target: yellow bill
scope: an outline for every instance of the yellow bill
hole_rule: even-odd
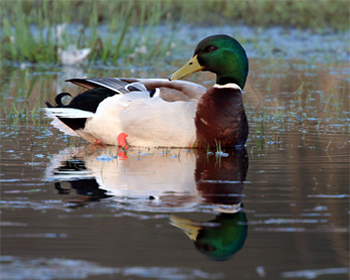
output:
[[[170,81],[174,80],[181,79],[193,73],[203,70],[204,67],[199,64],[197,57],[197,55],[195,55],[181,68],[171,75],[169,78]]]
[[[182,230],[190,239],[195,241],[199,232],[202,228],[203,227],[194,224],[194,221],[185,218],[181,218],[174,215],[170,215],[170,217],[171,225],[172,225]]]

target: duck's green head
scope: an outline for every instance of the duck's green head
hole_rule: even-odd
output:
[[[238,41],[227,35],[220,34],[207,37],[199,42],[190,61],[168,78],[171,80],[180,79],[199,71],[209,71],[214,73],[217,75],[217,79],[216,83],[222,85],[229,83],[234,83],[238,85],[243,89],[248,73],[248,59],[245,51]]]

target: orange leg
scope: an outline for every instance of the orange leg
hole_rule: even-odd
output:
[[[129,147],[129,146],[126,141],[126,138],[129,136],[125,133],[120,133],[118,136],[118,144],[121,148],[126,149],[130,148]]]
[[[130,147],[129,146],[126,141],[126,139],[128,136],[128,135],[124,133],[120,133],[118,136],[118,145],[121,147],[118,150],[118,156],[120,160],[126,160],[128,158],[126,154],[126,150]]]
[[[121,148],[119,148],[118,151],[118,158],[121,160],[126,160],[128,157],[125,150]]]

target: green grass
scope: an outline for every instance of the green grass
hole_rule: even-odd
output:
[[[212,26],[245,24],[251,26],[257,26],[262,28],[270,26],[280,26],[321,30],[328,28],[338,31],[349,29],[349,2],[329,0],[317,1],[260,1],[256,0],[242,1],[220,1],[216,0],[198,1],[165,0],[161,1],[152,0],[144,1],[73,1],[69,0],[41,1],[28,0],[24,1],[13,0],[9,1],[2,0],[0,4],[1,28],[0,38],[1,46],[1,60],[38,63],[43,62],[59,63],[58,56],[58,50],[69,45],[74,45],[79,48],[88,48],[92,50],[89,60],[91,62],[113,63],[120,59],[125,63],[136,59],[145,62],[151,57],[166,57],[171,50],[171,45],[176,34],[186,25],[205,26]],[[156,31],[165,25],[170,33],[165,36],[155,36]],[[61,37],[57,35],[57,28],[63,24],[67,25]],[[139,49],[147,50],[146,54],[140,54]],[[100,31],[104,25],[107,31]]]
[[[220,0],[196,1],[174,0],[120,1],[116,0],[108,1],[94,1],[90,0],[78,1],[65,0],[51,1],[36,1],[30,0],[24,1],[13,0],[9,1],[2,1],[2,10],[11,19],[16,19],[19,14],[28,18],[30,24],[36,24],[39,17],[45,18],[53,24],[79,22],[88,27],[91,23],[98,24],[105,24],[117,19],[119,23],[127,16],[127,11],[132,5],[132,12],[129,24],[137,27],[140,23],[163,22],[167,21],[178,22],[200,25],[214,25],[243,23],[248,25],[264,27],[274,25],[302,28],[320,28],[349,29],[349,2],[345,0],[312,0],[308,1],[296,0],[282,0],[278,1],[268,0],[248,0],[244,1]]]
[[[138,12],[135,13],[133,1],[120,2],[116,1],[42,1],[1,1],[1,16],[2,20],[1,29],[1,60],[37,63],[60,63],[58,53],[71,45],[80,48],[91,48],[91,54],[88,60],[94,62],[99,61],[112,63],[120,59],[128,60],[138,57],[137,49],[152,50],[143,53],[142,59],[146,60],[156,54],[161,57],[166,55],[171,46],[173,36],[171,34],[161,39],[157,38],[154,34],[160,26],[160,22],[164,11],[160,3],[155,3],[150,8],[147,2],[137,2]],[[101,18],[101,10],[111,15],[108,21]]]

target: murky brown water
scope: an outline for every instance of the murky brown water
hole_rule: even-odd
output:
[[[14,101],[19,107],[27,105],[30,110],[63,89],[63,78],[95,72],[100,76],[131,75],[129,71],[62,69],[44,71],[27,68],[23,70],[11,70],[2,91],[2,102],[7,102],[6,118],[1,118],[1,279],[231,279],[349,279],[349,87],[348,68],[342,64],[312,66],[302,61],[252,60],[250,76],[244,95],[250,126],[250,137],[245,151],[224,150],[223,154],[208,154],[182,149],[146,149],[132,148],[125,154],[114,147],[96,148],[81,141],[66,137],[48,125],[49,121],[40,114],[32,119],[19,119],[10,107]],[[192,77],[203,83],[213,78],[209,73]],[[150,74],[146,70],[132,74],[139,76]]]

